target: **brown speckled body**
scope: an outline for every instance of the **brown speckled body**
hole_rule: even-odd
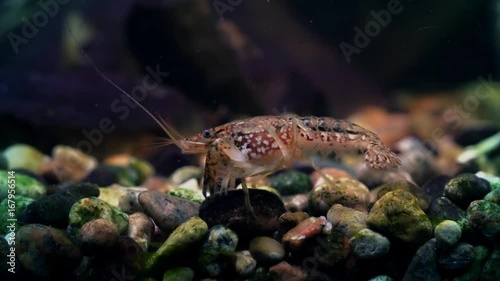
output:
[[[283,116],[261,116],[234,121],[205,131],[184,141],[188,147],[190,142],[198,144],[196,151],[191,152],[207,152],[203,187],[205,195],[208,190],[211,195],[234,186],[235,179],[240,178],[245,186],[244,179],[249,176],[266,175],[291,166],[294,161],[306,159],[318,153],[324,155],[342,152],[351,152],[364,153],[366,162],[371,168],[397,168],[401,163],[399,158],[384,145],[376,134],[348,121],[325,117],[300,117],[292,115]]]

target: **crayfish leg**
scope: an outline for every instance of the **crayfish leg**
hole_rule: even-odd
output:
[[[242,188],[245,198],[245,207],[248,213],[249,213],[255,220],[256,216],[251,205],[249,191],[246,181],[244,178],[241,178]]]
[[[230,160],[228,156],[223,150],[223,146],[228,144],[224,143],[222,139],[218,139],[208,145],[205,165],[205,169],[203,179],[203,187],[202,192],[205,198],[208,190],[211,197],[217,194],[219,190],[225,188],[224,183],[228,186],[229,179],[226,172],[228,168]]]

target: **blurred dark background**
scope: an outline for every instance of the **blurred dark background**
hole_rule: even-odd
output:
[[[239,117],[261,114],[279,114],[286,111],[302,114],[325,115],[343,119],[367,104],[401,111],[395,101],[397,92],[405,91],[417,96],[443,91],[450,93],[465,84],[477,81],[478,76],[498,78],[498,39],[500,20],[496,1],[449,0],[443,1],[310,1],[140,0],[114,1],[48,0],[45,7],[34,1],[3,0],[0,5],[0,124],[2,128],[2,148],[14,142],[32,143],[45,150],[60,142],[74,144],[83,138],[82,131],[95,129],[103,118],[111,119],[116,129],[105,138],[113,141],[136,137],[139,133],[161,134],[156,124],[143,112],[134,106],[129,106],[129,113],[123,120],[111,105],[122,94],[96,73],[87,57],[107,77],[128,92],[142,83],[148,67],[169,73],[160,86],[148,91],[143,103],[146,108],[160,115],[186,134]],[[393,14],[385,27],[378,25],[380,29],[367,45],[351,55],[349,63],[339,46],[343,43],[355,47],[356,27],[362,30],[374,20],[373,13],[389,10],[388,5],[398,7],[399,13]],[[102,145],[95,150],[120,149],[115,145]],[[27,21],[36,27],[35,36],[28,32]]]

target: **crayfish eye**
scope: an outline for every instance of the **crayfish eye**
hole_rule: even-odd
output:
[[[214,133],[210,130],[204,130],[202,133],[202,137],[208,139],[213,137],[214,135]]]

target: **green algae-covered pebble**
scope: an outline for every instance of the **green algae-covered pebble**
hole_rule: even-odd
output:
[[[495,189],[490,192],[484,197],[484,200],[500,205],[500,189]]]
[[[367,213],[363,212],[347,207],[345,207],[339,204],[334,204],[330,209],[327,214],[327,218],[337,229],[341,229],[344,234],[349,238],[353,236],[361,230],[367,228],[366,221],[367,217]]]
[[[407,181],[403,180],[398,180],[400,181],[395,181],[384,184],[376,188],[378,190],[377,194],[377,198],[379,199],[388,192],[393,191],[398,189],[402,189],[411,193],[418,201],[419,205],[422,210],[426,211],[429,206],[430,200],[431,200],[430,196],[423,192],[421,188]]]
[[[187,267],[174,267],[176,268],[169,269],[164,273],[162,281],[189,281],[193,280],[194,276],[194,272],[191,268]]]
[[[191,247],[198,244],[204,238],[208,231],[208,226],[202,219],[196,216],[193,216],[175,229],[160,247],[147,261],[145,267],[147,271],[152,271],[169,264],[169,263],[183,254],[186,255],[187,250]]]
[[[498,237],[500,234],[500,206],[494,203],[488,201],[482,200],[477,200],[472,202],[469,206],[467,210],[467,217],[472,228],[480,231],[484,236],[489,237]]]
[[[238,238],[237,234],[228,228],[221,225],[216,225],[210,229],[207,239],[206,239],[199,256],[198,263],[202,270],[210,276],[214,277],[219,275],[228,264],[219,261],[220,256],[229,256],[235,252],[238,242]]]
[[[193,202],[201,204],[205,199],[201,191],[197,191],[185,188],[175,188],[168,191],[168,194],[174,196],[186,199]]]
[[[371,228],[383,234],[395,237],[405,242],[419,244],[425,242],[431,237],[433,228],[431,223],[426,215],[419,206],[418,201],[410,192],[400,189],[398,189],[386,194],[376,202],[370,211],[367,220],[367,225]]]
[[[73,204],[69,213],[69,222],[70,226],[77,229],[82,227],[86,223],[93,220],[100,219],[106,219],[110,221],[115,223],[118,227],[119,233],[123,233],[128,227],[128,215],[124,213],[113,207],[104,201],[96,197],[91,197],[89,198],[84,198]]]
[[[470,202],[481,199],[488,193],[491,191],[490,183],[486,180],[478,177],[473,174],[465,173],[466,174],[461,174],[451,179],[445,186],[444,191],[444,195],[448,198],[455,204],[461,208],[466,209]]]
[[[6,198],[0,202],[0,234],[5,234],[9,232],[8,226],[13,222],[6,219],[13,219],[20,215],[24,212],[28,205],[35,201],[31,198],[18,195],[12,201]],[[10,216],[9,210],[14,210],[14,216]],[[13,229],[19,229],[19,225],[16,220],[15,223],[16,227]]]
[[[309,190],[311,185],[310,178],[304,173],[295,170],[291,170],[276,175],[270,178],[270,186],[276,189],[282,196],[291,195],[302,193],[307,193]]]
[[[44,161],[45,155],[34,147],[26,144],[15,144],[10,146],[4,150],[3,154],[8,164],[8,169],[20,169],[20,168],[28,170],[36,174],[40,169]]]
[[[460,238],[462,233],[461,228],[457,222],[450,220],[445,220],[437,225],[434,231],[434,233],[438,247],[442,246],[443,247],[448,247],[454,245],[458,242]]]
[[[41,182],[34,178],[30,176],[17,172],[9,172],[5,170],[0,170],[0,200],[7,198],[9,193],[9,189],[15,189],[15,194],[10,192],[16,196],[20,195],[34,199],[40,198],[46,194],[46,188]]]

